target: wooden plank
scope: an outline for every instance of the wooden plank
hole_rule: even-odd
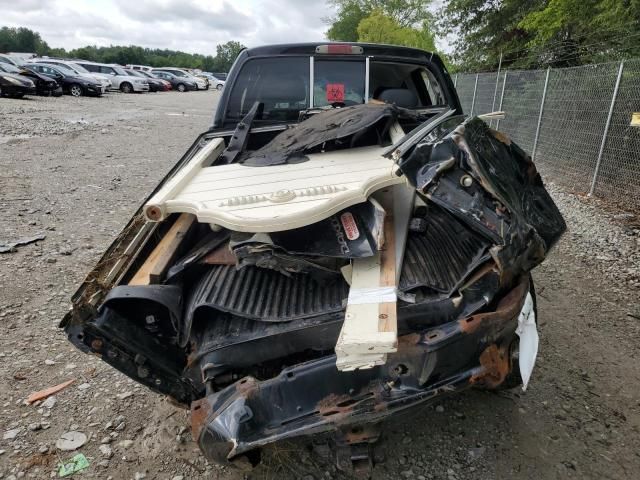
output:
[[[229,242],[226,242],[205,256],[201,263],[213,265],[235,265],[237,260],[230,248]]]
[[[190,214],[183,213],[178,217],[174,223],[151,253],[144,263],[129,282],[129,285],[143,285],[156,284],[160,283],[171,262],[175,257],[181,244],[195,221],[195,216]]]
[[[353,260],[351,287],[344,323],[335,349],[337,357],[336,365],[339,370],[346,371],[361,368],[369,368],[386,362],[386,354],[397,351],[397,320],[396,297],[397,276],[395,230],[393,201],[394,197],[393,188],[380,192],[379,198],[386,213],[384,223],[384,244],[381,250],[371,257]]]

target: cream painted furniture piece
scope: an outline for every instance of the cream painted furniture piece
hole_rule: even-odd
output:
[[[388,186],[407,183],[405,177],[396,175],[396,166],[392,160],[381,156],[385,149],[377,146],[358,148],[308,155],[308,160],[301,163],[257,167],[238,164],[209,166],[225,148],[222,139],[213,139],[205,146],[145,204],[144,212],[149,221],[160,222],[173,213],[191,213],[197,217],[198,222],[242,232],[273,232],[293,229],[320,221],[345,208],[365,201],[372,192]]]

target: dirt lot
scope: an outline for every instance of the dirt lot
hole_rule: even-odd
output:
[[[265,463],[253,472],[243,473],[204,462],[190,436],[188,414],[98,361],[75,350],[57,327],[76,286],[151,189],[209,122],[218,95],[215,91],[136,95],[110,94],[103,98],[0,100],[0,243],[38,234],[47,235],[43,240],[0,256],[0,479],[55,477],[58,455],[67,460],[69,452],[56,452],[55,441],[66,431],[82,431],[89,439],[80,449],[91,465],[76,478],[149,479],[299,479],[342,478],[332,465],[306,450],[304,442],[275,447],[265,457]],[[505,393],[470,391],[405,415],[387,425],[383,462],[374,471],[374,479],[486,479],[491,478],[548,479],[557,478],[640,479],[640,231],[637,217],[614,213],[553,187],[552,191],[571,228],[545,264],[534,272],[539,298],[541,351],[530,389]],[[23,402],[31,392],[71,379],[76,383],[55,396],[55,405],[26,406]]]

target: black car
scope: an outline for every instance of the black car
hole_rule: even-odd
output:
[[[182,92],[193,90],[193,91],[197,90],[197,86],[196,82],[183,77],[178,77],[168,72],[160,71],[153,71],[152,74],[156,77],[170,82],[173,89]]]
[[[0,97],[7,96],[13,98],[20,98],[28,94],[35,94],[36,92],[35,84],[29,79],[18,74],[0,72]]]
[[[89,96],[101,96],[103,92],[102,85],[95,80],[83,77],[68,69],[58,65],[53,65],[38,63],[23,65],[26,69],[54,79],[61,85],[64,93],[77,97],[86,95]]]
[[[9,73],[26,77],[33,81],[35,85],[37,95],[46,96],[61,96],[63,93],[62,89],[56,81],[47,76],[24,68],[20,68],[6,63],[0,63],[0,72]]]
[[[164,84],[157,79],[148,77],[140,72],[135,70],[129,69],[124,69],[127,74],[134,77],[138,77],[147,80],[149,87],[149,92],[153,92],[164,91]]]

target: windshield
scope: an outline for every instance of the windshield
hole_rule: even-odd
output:
[[[116,75],[128,76],[128,75],[125,71],[125,70],[118,66],[112,66],[111,68],[118,74]]]
[[[181,77],[188,77],[189,75],[184,72],[176,70],[171,70],[170,73],[176,76]]]
[[[52,64],[54,65],[49,65],[47,66],[54,67],[56,68],[54,69],[66,75],[70,75],[72,76],[76,74],[76,72],[65,66],[56,64]]]
[[[91,73],[90,71],[78,64],[70,62],[68,65],[68,67],[78,73]]]
[[[7,63],[0,63],[0,70],[2,70],[8,73],[20,73],[21,69],[18,68],[11,64]]]

